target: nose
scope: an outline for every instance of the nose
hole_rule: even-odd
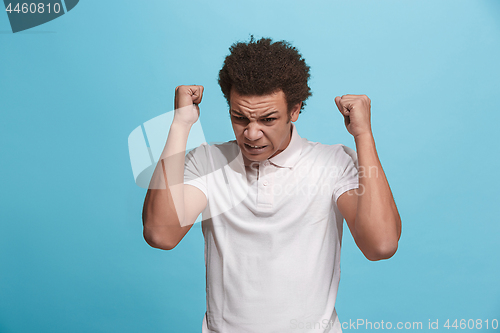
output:
[[[252,141],[256,141],[263,137],[263,133],[257,124],[250,122],[246,128],[244,132],[244,135],[247,140]]]

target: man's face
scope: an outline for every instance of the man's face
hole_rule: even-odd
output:
[[[246,164],[250,164],[251,161],[262,161],[275,156],[285,149],[289,144],[291,137],[291,124],[289,120],[294,122],[298,119],[301,103],[294,106],[289,117],[287,111],[287,105],[285,95],[281,90],[268,95],[256,96],[245,96],[241,95],[232,89],[230,95],[230,107],[231,120],[237,143],[241,151]]]

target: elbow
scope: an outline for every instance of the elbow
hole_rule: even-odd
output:
[[[368,260],[372,261],[376,261],[388,259],[392,257],[396,252],[398,247],[398,242],[396,241],[394,242],[389,242],[382,244],[379,245],[370,251],[363,252],[365,256]]]
[[[177,243],[169,242],[167,238],[165,236],[151,231],[146,228],[144,228],[143,233],[144,240],[145,240],[147,244],[154,248],[164,250],[171,250],[176,247]]]
[[[172,228],[167,224],[163,223],[159,223],[159,221],[152,216],[149,216],[143,212],[143,217],[142,215],[143,225],[143,237],[147,244],[152,247],[157,249],[166,250],[171,250],[176,247],[180,240],[181,239],[175,240],[172,235]]]
[[[398,244],[401,234],[401,220],[398,213],[394,223],[397,231],[389,232],[385,232],[383,236],[381,234],[371,245],[367,250],[363,252],[366,258],[371,261],[377,261],[381,260],[390,259],[396,253],[398,248]]]
[[[161,242],[156,241],[146,238],[145,239],[146,243],[152,247],[157,249],[164,250],[172,250],[177,245],[173,245]]]

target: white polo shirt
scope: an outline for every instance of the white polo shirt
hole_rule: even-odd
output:
[[[295,332],[342,332],[335,308],[335,303],[340,275],[340,258],[343,218],[335,202],[343,192],[358,187],[358,177],[356,152],[342,145],[325,145],[299,137],[295,124],[291,123],[293,127],[291,141],[285,150],[272,158],[248,166],[244,165],[242,154],[235,140],[216,145],[202,145],[187,154],[185,166],[185,183],[198,187],[207,197],[207,206],[202,213],[202,229],[205,240],[207,311],[203,320],[202,333],[272,333]]]

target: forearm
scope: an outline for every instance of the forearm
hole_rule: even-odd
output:
[[[171,125],[166,144],[155,169],[147,192],[144,204],[143,213],[144,236],[147,242],[154,247],[165,248],[169,248],[175,246],[188,230],[190,226],[183,227],[184,217],[184,170],[185,152],[190,126],[174,122]]]
[[[355,223],[355,236],[361,244],[365,251],[374,253],[373,257],[390,257],[396,251],[398,242],[401,232],[401,220],[390,188],[376,151],[375,143],[371,133],[368,133],[355,137],[359,167],[359,181],[358,198]]]

